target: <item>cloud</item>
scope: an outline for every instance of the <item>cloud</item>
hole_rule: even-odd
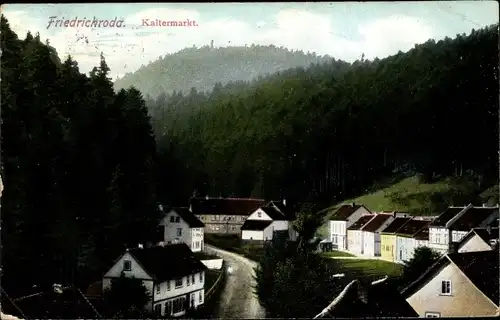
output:
[[[328,54],[336,58],[351,61],[359,58],[363,52],[368,59],[395,54],[398,50],[407,51],[416,43],[423,42],[434,36],[433,31],[427,22],[410,16],[396,15],[369,21],[357,27],[358,34],[356,39],[350,38],[343,33],[341,25],[336,25],[329,15],[302,10],[290,9],[283,10],[271,19],[258,21],[254,23],[247,22],[230,17],[212,20],[207,20],[195,10],[159,8],[144,10],[124,18],[124,28],[46,28],[48,21],[33,20],[22,11],[7,12],[6,15],[13,29],[22,39],[28,30],[39,30],[42,38],[48,38],[62,58],[70,54],[79,62],[81,71],[88,72],[99,62],[99,53],[103,51],[113,76],[121,75],[137,70],[141,65],[145,65],[161,56],[195,45],[208,45],[212,39],[215,46],[240,46],[253,44],[273,44],[291,49],[308,51],[320,54]],[[198,27],[148,27],[143,24],[143,19],[153,19],[160,18],[168,21],[189,19],[197,22]]]

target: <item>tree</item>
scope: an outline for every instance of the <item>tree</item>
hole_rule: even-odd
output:
[[[408,285],[417,279],[426,270],[434,264],[441,256],[438,252],[428,247],[420,247],[415,250],[413,257],[409,260],[404,262],[401,278],[400,276],[400,285],[402,288]]]
[[[298,250],[296,243],[281,240],[266,246],[264,253],[256,270],[256,293],[261,303],[266,310],[268,317],[293,318],[314,316],[332,300],[342,289],[346,280],[334,278],[335,268],[326,265],[322,258],[316,255]]]
[[[119,278],[112,279],[110,288],[104,291],[103,295],[108,311],[109,309],[109,315],[115,318],[123,318],[138,317],[145,314],[145,307],[150,299],[150,294],[140,279],[131,278],[125,277],[123,273]]]

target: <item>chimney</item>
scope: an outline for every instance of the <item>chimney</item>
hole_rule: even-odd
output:
[[[286,199],[283,199],[282,202],[285,207],[286,205]]]
[[[205,198],[207,201],[209,198],[207,194]]]
[[[351,206],[352,204],[352,207],[355,207],[355,202],[352,202]]]
[[[138,247],[139,249],[143,249],[143,244],[140,244],[139,242]]]

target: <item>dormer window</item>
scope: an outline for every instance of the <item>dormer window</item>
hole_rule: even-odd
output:
[[[129,260],[124,260],[123,263],[123,270],[126,271],[131,271],[131,261]]]
[[[261,212],[258,212],[257,214],[260,219],[262,215]]]
[[[170,222],[173,222],[171,223],[175,222],[175,217],[173,216],[170,217]]]

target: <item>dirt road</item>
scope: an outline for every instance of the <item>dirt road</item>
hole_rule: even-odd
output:
[[[223,250],[205,244],[207,251],[211,251],[224,259],[227,265],[231,266],[232,272],[228,277],[224,288],[221,294],[219,305],[213,317],[225,319],[226,318],[265,318],[265,310],[261,307],[257,297],[254,294],[254,289],[255,281],[253,277],[255,264],[254,262],[239,255]]]

